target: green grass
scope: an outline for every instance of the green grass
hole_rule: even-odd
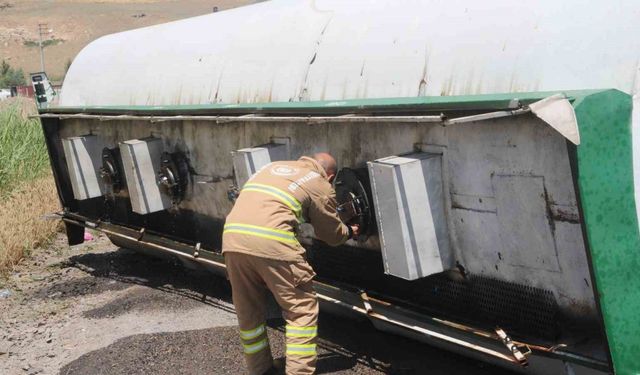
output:
[[[11,98],[0,103],[0,279],[33,250],[50,242],[59,226],[59,222],[42,219],[43,215],[60,210],[54,181],[49,170],[48,156],[40,123],[37,119],[28,119],[28,113],[35,113],[35,104],[32,100]]]
[[[14,103],[0,110],[0,197],[6,196],[12,189],[22,182],[32,180],[41,176],[46,172],[49,166],[48,156],[40,123],[37,119],[29,119],[24,115],[19,103]]]

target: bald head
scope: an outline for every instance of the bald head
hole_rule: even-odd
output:
[[[321,152],[323,153],[317,153],[313,155],[313,159],[314,159],[322,166],[326,173],[329,180],[331,181],[335,175],[337,171],[337,164],[335,158],[331,155],[327,153]]]

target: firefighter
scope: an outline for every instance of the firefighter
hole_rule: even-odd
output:
[[[337,216],[335,194],[331,184],[336,174],[336,160],[328,153],[318,153],[312,157],[303,157],[296,161],[282,161],[269,164],[257,173],[244,185],[232,210],[226,219],[223,235],[223,251],[229,279],[232,286],[232,296],[238,319],[241,339],[250,375],[272,374],[276,372],[265,327],[267,295],[271,292],[282,310],[286,325],[286,374],[314,374],[317,355],[316,351],[318,303],[312,283],[315,273],[305,259],[305,250],[295,237],[299,223],[307,222],[313,226],[316,237],[332,246],[337,246],[358,235],[359,227],[346,225]]]

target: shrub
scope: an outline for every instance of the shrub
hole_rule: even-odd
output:
[[[22,69],[15,69],[10,66],[7,62],[3,60],[0,64],[0,88],[7,88],[13,86],[18,86],[26,84],[24,73]]]

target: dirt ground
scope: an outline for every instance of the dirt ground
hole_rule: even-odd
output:
[[[233,306],[230,302],[230,289],[225,280],[210,274],[193,272],[174,262],[141,255],[126,249],[117,249],[104,236],[69,249],[61,235],[50,248],[38,251],[33,258],[22,263],[0,286],[0,374],[244,374],[244,370]],[[378,332],[368,322],[345,319],[323,314],[320,320],[319,374],[423,374],[428,370],[428,374],[508,374],[502,370],[418,343]],[[274,310],[269,321],[269,333],[274,354],[279,358],[283,353],[283,322]],[[3,298],[2,290],[10,290],[10,296]]]

